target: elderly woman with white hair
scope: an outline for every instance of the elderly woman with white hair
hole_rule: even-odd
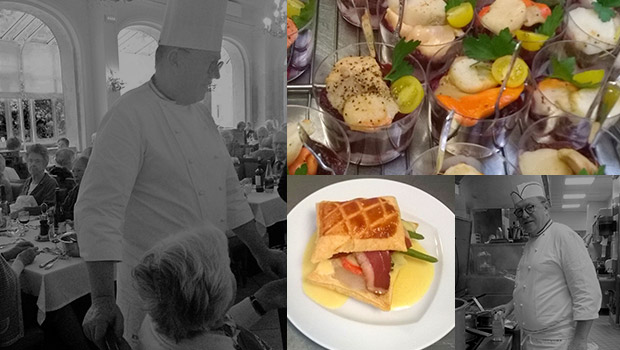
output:
[[[236,350],[241,349],[270,349],[264,342],[243,328],[257,321],[268,310],[282,307],[286,302],[285,279],[267,284],[253,296],[230,308],[235,298],[236,288],[235,278],[230,269],[226,235],[208,223],[205,227],[174,236],[160,243],[147,252],[133,271],[139,294],[148,313],[140,330],[140,348],[145,350],[208,349]]]

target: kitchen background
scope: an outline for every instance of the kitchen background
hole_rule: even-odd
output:
[[[511,330],[507,325],[503,342],[493,342],[492,337],[485,335],[491,333],[492,315],[488,312],[483,312],[476,304],[487,310],[511,300],[517,265],[528,237],[523,233],[514,214],[510,193],[519,184],[529,181],[536,181],[543,184],[551,205],[551,218],[572,228],[589,244],[588,248],[592,261],[596,268],[603,297],[601,308],[590,333],[590,341],[596,344],[600,350],[618,349],[620,342],[620,273],[618,263],[620,248],[618,243],[620,190],[620,178],[615,176],[457,176],[455,185],[456,243],[457,256],[456,275],[456,297],[472,304],[459,310],[457,300],[456,325],[457,349],[521,349],[522,338],[518,326]]]

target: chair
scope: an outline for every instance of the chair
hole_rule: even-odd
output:
[[[260,163],[258,159],[254,158],[241,158],[239,159],[240,163],[240,179],[241,179],[249,177],[253,177],[257,168],[259,167]]]

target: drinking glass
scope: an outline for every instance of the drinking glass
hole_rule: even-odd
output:
[[[602,22],[595,11],[593,10],[592,5],[589,1],[581,2],[577,1],[567,7],[565,17],[565,26],[564,39],[577,41],[582,44],[575,47],[586,55],[593,55],[612,50],[615,46],[617,32],[614,33],[614,38],[609,37],[607,38],[603,37],[598,33],[592,32],[592,27],[605,28],[614,27],[614,22],[619,15],[617,9],[612,9],[615,14],[608,22]],[[588,42],[591,45],[583,45]]]
[[[577,116],[567,114],[563,115],[544,118],[530,125],[520,138],[518,147],[519,163],[519,168],[522,174],[529,175],[574,175],[554,173],[552,169],[543,167],[523,167],[523,157],[526,152],[532,152],[543,149],[559,150],[568,148],[577,151],[597,165],[605,165],[605,174],[609,175],[620,174],[620,157],[618,150],[620,145],[618,129],[601,129],[598,136],[594,138],[595,132],[601,128],[591,121]]]
[[[343,58],[353,56],[366,56],[370,54],[366,43],[358,43],[347,46],[332,53],[319,63],[314,73],[313,84],[313,95],[321,110],[340,125],[346,132],[349,141],[351,152],[350,163],[364,165],[378,165],[388,163],[401,155],[413,140],[413,133],[415,124],[426,102],[427,86],[424,70],[418,61],[411,55],[405,57],[414,68],[413,75],[419,80],[423,87],[425,96],[415,110],[408,114],[398,113],[389,125],[359,128],[350,125],[345,122],[343,116],[329,102],[325,85],[325,81],[337,61]],[[374,43],[377,55],[376,59],[383,72],[388,72],[391,67],[394,46],[382,43]]]
[[[314,41],[314,23],[316,15],[316,8],[314,8],[312,18],[300,28],[296,28],[291,25],[292,19],[287,19],[287,81],[291,81],[295,79],[305,72],[310,65],[312,60],[312,56]],[[309,0],[299,0],[307,4]]]
[[[440,173],[442,174],[449,168],[460,163],[464,163],[474,168],[484,175],[513,175],[518,174],[516,167],[499,154],[491,149],[476,144],[456,142],[447,145]],[[439,147],[437,146],[426,151],[416,158],[411,164],[408,174],[413,175],[436,175],[437,156]]]
[[[508,138],[518,124],[519,119],[524,117],[527,113],[533,89],[532,88],[533,83],[529,77],[525,82],[525,86],[519,97],[513,102],[504,107],[499,111],[483,119],[473,118],[466,115],[456,114],[453,120],[449,136],[449,142],[462,142],[478,144],[494,150],[503,148],[508,142]],[[463,41],[458,41],[441,49],[429,62],[427,69],[429,84],[430,105],[429,122],[430,133],[435,141],[439,139],[445,119],[451,110],[440,102],[435,95],[434,91],[439,87],[440,81],[448,72],[455,59],[460,56],[464,56]]]
[[[559,116],[569,114],[583,117],[589,106],[582,106],[576,111],[574,104],[569,100],[565,101],[557,98],[558,94],[548,94],[545,89],[541,89],[541,82],[553,74],[552,63],[552,59],[563,60],[569,58],[575,58],[575,68],[574,73],[578,73],[590,70],[603,70],[608,71],[614,61],[614,56],[603,49],[589,43],[570,40],[563,40],[548,45],[539,51],[534,60],[530,74],[534,83],[533,88],[532,100],[529,113],[523,120],[523,130],[535,122],[549,116]],[[617,79],[617,77],[611,77],[611,81]],[[596,52],[592,54],[586,54],[586,52]],[[558,89],[550,89],[549,91],[555,91]]]
[[[332,118],[319,110],[303,106],[288,105],[287,110],[288,128],[291,128],[288,134],[297,133],[297,125],[301,122],[310,123],[306,129],[310,135],[311,139],[327,147],[335,153],[339,158],[338,162],[330,163],[329,159],[325,159],[327,165],[333,168],[337,175],[342,175],[346,174],[351,155],[348,138],[346,133],[342,126]],[[318,174],[328,174],[319,165]],[[340,167],[334,164],[342,164]]]
[[[30,220],[30,215],[28,211],[27,210],[23,210],[19,212],[18,213],[18,220],[21,224],[21,228],[20,229],[21,231],[20,236],[23,236],[27,230],[27,226],[26,225]]]

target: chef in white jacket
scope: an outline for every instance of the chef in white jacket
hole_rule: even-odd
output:
[[[169,0],[156,58],[156,72],[150,81],[122,96],[109,110],[98,130],[96,143],[82,182],[75,210],[81,253],[87,263],[92,291],[92,304],[84,321],[84,333],[103,350],[106,340],[125,345],[122,336],[135,348],[137,344],[140,325],[145,315],[139,297],[132,284],[131,271],[145,252],[165,237],[206,222],[214,223],[223,233],[231,228],[250,249],[262,269],[273,275],[285,276],[286,257],[284,253],[268,249],[256,231],[252,212],[244,196],[230,158],[207,107],[201,103],[213,78],[219,78],[220,58],[223,25],[226,14],[226,0]],[[115,265],[118,290],[116,301],[114,295]]]

